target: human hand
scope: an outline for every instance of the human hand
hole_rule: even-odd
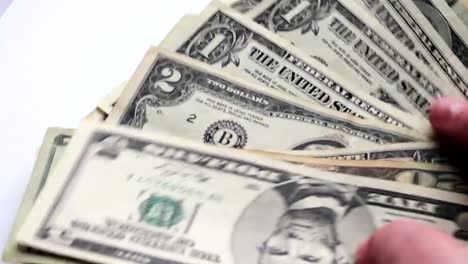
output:
[[[466,99],[444,98],[440,98],[431,106],[430,119],[431,123],[436,133],[444,139],[448,140],[452,143],[460,144],[464,146],[468,146],[468,102]]]
[[[468,263],[468,248],[461,242],[453,238],[449,235],[431,227],[411,221],[403,220],[390,223],[375,232],[361,247],[357,254],[356,264],[415,264],[419,263],[426,264],[457,264]]]
[[[428,226],[411,221],[403,220],[405,221],[396,221],[385,226],[375,232],[361,247],[356,256],[356,264],[411,264],[415,263],[434,264],[457,264],[468,263],[468,249],[464,244],[447,234]],[[468,103],[465,99],[441,98],[434,103],[431,109],[430,118],[431,124],[438,135],[444,139],[463,146],[468,147]]]

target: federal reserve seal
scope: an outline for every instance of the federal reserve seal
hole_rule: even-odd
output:
[[[204,134],[204,142],[209,144],[220,145],[228,147],[237,148],[244,148],[247,142],[247,134],[244,128],[239,124],[233,121],[223,120],[216,122],[208,127]]]
[[[180,201],[171,198],[166,196],[152,196],[145,200],[139,207],[140,217],[140,221],[148,224],[160,227],[171,227],[179,223],[183,218],[183,209]]]

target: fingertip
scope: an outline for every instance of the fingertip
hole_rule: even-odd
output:
[[[439,98],[432,104],[429,116],[430,121],[432,125],[438,134],[459,140],[460,136],[464,135],[466,129],[468,125],[468,102],[466,99],[446,97],[444,98]]]
[[[446,117],[450,115],[451,114],[449,108],[449,102],[447,102],[446,98],[442,98],[433,102],[431,106],[429,117],[431,123],[433,127],[439,129],[439,128],[443,128],[445,123]]]
[[[398,220],[385,225],[372,234],[366,241],[362,243],[357,252],[355,262],[357,264],[383,264],[382,260],[390,261],[391,257],[396,255],[393,253],[399,248],[395,248],[395,245],[400,245],[402,241],[406,239],[405,237],[413,232],[417,232],[420,226],[411,221],[405,220]]]
[[[444,129],[448,127],[452,121],[455,111],[454,106],[462,104],[465,104],[465,102],[460,102],[460,100],[455,98],[439,98],[432,104],[429,117],[430,121],[434,128],[439,129]]]
[[[427,264],[450,263],[460,263],[456,261],[466,258],[466,250],[462,248],[461,243],[457,241],[447,234],[430,226],[407,220],[399,220],[388,224],[379,229],[365,242],[360,247],[356,255],[356,264],[402,264],[423,263]],[[432,250],[437,247],[440,251]],[[446,260],[449,262],[440,262]]]
[[[370,245],[370,242],[371,238],[369,238],[361,244],[356,254],[356,259],[355,263],[358,264],[365,264],[366,262],[366,258],[367,258]]]

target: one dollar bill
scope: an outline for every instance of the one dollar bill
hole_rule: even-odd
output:
[[[354,79],[343,79],[342,68],[327,68],[293,46],[288,42],[255,23],[220,5],[213,4],[197,17],[186,17],[174,28],[161,45],[163,47],[222,69],[225,73],[260,84],[267,88],[280,91],[329,108],[343,113],[347,113],[362,118],[379,120],[385,123],[425,131],[430,130],[423,118],[408,114],[371,96],[360,88],[359,82]]]
[[[467,224],[468,204],[465,196],[411,185],[322,171],[258,157],[247,153],[239,154],[228,149],[217,148],[159,134],[152,134],[116,127],[94,126],[79,129],[69,146],[67,154],[56,169],[21,229],[18,238],[20,243],[46,252],[98,263],[209,263],[242,264],[277,261],[286,256],[290,259],[319,259],[325,263],[351,263],[357,247],[376,228],[390,221],[407,218],[425,222],[462,240],[468,239]]]
[[[455,12],[459,19],[461,19],[466,27],[468,27],[468,1],[464,0],[446,0],[446,2],[454,12]]]
[[[435,76],[429,68],[420,61],[379,24],[376,19],[354,1],[334,0],[315,1],[277,0],[265,0],[250,11],[247,15],[261,25],[289,40],[306,53],[327,65],[331,69],[346,69],[353,74],[352,77],[362,79],[367,85],[361,88],[387,102],[391,102],[412,113],[427,116],[433,99],[445,95],[459,95],[460,93],[455,87]]]
[[[269,90],[238,79],[233,79],[222,72],[208,65],[184,56],[154,48],[150,48],[134,75],[128,83],[107,121],[113,124],[130,126],[144,130],[169,133],[204,143],[236,148],[279,150],[296,150],[322,148],[334,148],[404,142],[413,142],[422,135],[416,132],[380,123],[362,120],[345,114],[331,111],[327,108],[311,104],[279,92]],[[286,131],[296,131],[285,136]]]
[[[456,23],[449,24],[444,16],[455,15],[443,0],[420,0],[416,1],[396,0],[360,0],[361,6],[373,14],[386,29],[397,39],[426,64],[441,78],[449,82],[452,86],[457,88],[461,93],[468,97],[468,70],[465,69],[468,64],[468,45],[460,34],[460,31],[467,31],[464,25],[455,18],[460,23]],[[453,29],[457,24],[459,29],[457,32]]]
[[[420,0],[414,2],[420,11],[448,46],[453,53],[463,64],[466,68],[468,65],[468,58],[467,54],[468,50],[468,29],[466,25],[463,21],[467,21],[466,15],[467,13],[467,6],[468,2],[464,0],[452,5],[451,7],[448,5],[447,0]],[[465,16],[462,22],[455,12],[460,12],[465,13]]]
[[[446,165],[425,164],[416,162],[375,160],[371,161],[361,160],[333,160],[321,158],[317,158],[276,153],[260,152],[255,152],[264,156],[324,170],[359,176],[367,177],[423,186],[457,193],[468,194],[468,183],[463,178],[458,170],[453,167]]]
[[[442,165],[448,163],[448,157],[442,153],[438,144],[434,143],[417,142],[415,143],[390,144],[372,147],[362,147],[339,149],[317,150],[289,151],[281,152],[284,154],[298,156],[335,159],[342,160],[371,161],[374,160],[410,161],[412,162],[438,164]]]
[[[466,164],[466,158],[468,154],[467,150],[462,147],[442,142],[441,144],[435,143],[423,143],[413,143],[391,144],[384,145],[373,147],[361,147],[341,149],[316,150],[302,151],[282,151],[284,154],[300,156],[316,157],[347,160],[388,160],[411,161],[421,163],[429,163],[443,165],[449,164],[459,169],[464,173],[468,172],[468,168]]]

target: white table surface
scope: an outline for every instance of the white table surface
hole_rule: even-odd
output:
[[[148,47],[159,43],[184,13],[200,12],[210,0],[39,0],[15,0],[0,19],[0,78],[1,104],[0,118],[2,147],[1,151],[0,204],[0,248],[3,249],[34,163],[36,151],[40,144],[47,127],[55,126],[72,128],[77,126],[80,120],[94,108],[99,99],[132,74]]]

